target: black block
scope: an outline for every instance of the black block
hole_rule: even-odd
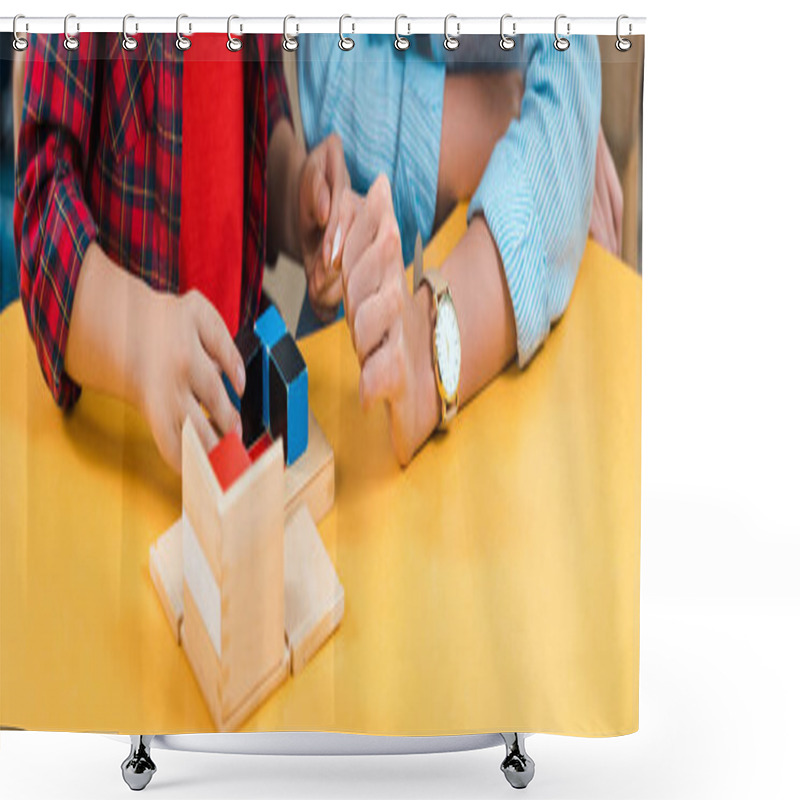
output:
[[[235,339],[235,343],[244,363],[246,376],[246,387],[241,401],[240,408],[244,445],[248,448],[264,433],[264,426],[262,409],[263,401],[263,366],[261,354],[261,343],[251,327],[246,326],[240,330]]]

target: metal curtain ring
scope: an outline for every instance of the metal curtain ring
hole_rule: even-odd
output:
[[[623,19],[630,19],[625,15],[621,15],[617,18],[616,29],[617,40],[615,46],[618,51],[623,52],[630,50],[632,43],[630,40],[621,36],[620,28],[620,24]],[[629,22],[628,27],[628,33],[631,34],[631,26]]]
[[[449,51],[454,51],[458,48],[460,43],[457,36],[460,34],[460,25],[455,14],[449,14],[445,17],[444,24],[444,37],[443,46]],[[456,36],[451,36],[448,32],[448,23],[450,19],[456,19]]]
[[[228,17],[227,28],[227,32],[228,40],[226,45],[229,51],[233,52],[237,52],[242,49],[243,44],[242,40],[233,36],[231,32],[231,25],[232,21],[240,18],[236,15],[232,15]],[[240,24],[240,33],[243,27]]]
[[[24,51],[28,46],[29,43],[27,39],[20,36],[18,30],[18,20],[25,19],[24,15],[18,14],[13,18],[13,40],[12,45],[14,49],[20,52]],[[25,27],[26,33],[28,29],[28,25],[26,22]]]
[[[338,44],[341,50],[346,51],[352,50],[355,44],[354,40],[349,37],[345,37],[343,33],[343,24],[346,19],[353,19],[350,15],[345,14],[340,17],[339,26],[339,33],[340,39]],[[352,26],[352,32],[355,32],[355,23]]]
[[[128,14],[123,17],[122,30],[122,47],[127,51],[132,51],[136,49],[138,45],[138,41],[127,33],[127,23],[129,19],[135,19],[134,15]],[[138,23],[135,23],[135,31],[138,31]]]
[[[289,20],[296,20],[294,16],[288,15],[284,18],[283,35],[283,47],[286,52],[294,52],[298,46],[298,41],[296,37],[289,34],[288,31],[288,24]],[[295,29],[299,31],[299,28]]]
[[[516,43],[514,38],[511,38],[516,35],[516,23],[512,21],[512,36],[510,37],[504,33],[504,23],[506,19],[512,19],[512,14],[505,14],[501,17],[500,24],[500,38],[499,45],[502,50],[509,51],[513,49]]]
[[[65,16],[64,23],[64,47],[69,51],[75,51],[78,47],[78,39],[69,34],[68,27],[69,20],[76,18],[76,14],[69,14]],[[76,23],[76,31],[80,31],[79,23]]]
[[[176,48],[182,51],[188,50],[191,45],[191,40],[183,35],[180,30],[181,20],[189,17],[185,13],[183,14],[179,14],[176,20],[176,43],[175,41]],[[192,27],[190,21],[189,26],[189,33],[191,33]]]
[[[566,38],[559,35],[558,28],[559,20],[568,18],[563,14],[556,15],[554,26],[554,36],[555,34],[554,47],[559,51],[566,51],[570,45],[569,39]],[[567,25],[567,37],[570,33],[570,24],[568,20]]]
[[[407,15],[398,15],[395,20],[395,39],[394,46],[399,51],[404,51],[408,49],[410,45],[409,39],[399,34],[399,23],[401,19],[407,19]],[[407,25],[409,35],[410,33],[410,25]]]

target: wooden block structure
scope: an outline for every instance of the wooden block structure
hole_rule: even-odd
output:
[[[344,592],[314,524],[332,508],[334,493],[333,451],[312,414],[308,414],[309,446],[293,466],[284,469],[282,449],[265,437],[247,452],[249,465],[242,460],[243,445],[223,441],[207,456],[190,421],[183,426],[183,516],[150,547],[150,574],[176,641],[184,648],[216,727],[224,731],[236,729],[253,710],[292,673],[298,672],[340,624],[344,608]]]
[[[284,468],[281,450],[273,446],[223,492],[191,421],[187,418],[182,434],[182,484],[184,508],[182,538],[183,566],[183,622],[181,640],[217,729],[230,731],[287,675],[288,659],[284,630]]]

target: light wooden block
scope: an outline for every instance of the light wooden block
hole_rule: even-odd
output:
[[[281,443],[274,444],[224,495],[221,510],[223,529],[223,571],[221,589],[222,618],[223,712],[227,717],[249,696],[260,680],[282,661],[285,649],[284,626],[285,613],[283,588],[284,584],[284,464]]]
[[[255,709],[285,681],[289,674],[289,650],[285,644],[280,662],[266,673],[261,678],[237,706],[224,710],[222,678],[224,673],[204,623],[189,591],[185,599],[185,612],[182,624],[182,644],[216,729],[225,732],[236,730]]]
[[[284,475],[282,447],[275,443],[223,493],[217,481],[191,422],[187,418],[183,433],[183,498],[186,523],[183,530],[184,614],[187,610],[187,598],[192,600],[211,646],[210,654],[195,626],[187,620],[183,634],[193,642],[195,663],[202,658],[203,664],[192,663],[197,674],[216,673],[215,685],[219,685],[218,705],[210,705],[219,719],[228,720],[262,682],[280,666],[285,654],[284,625]],[[202,684],[210,679],[197,677]]]
[[[291,655],[291,674],[298,674],[340,624],[344,611],[344,591],[307,507],[303,504],[287,519],[285,531],[285,577],[286,635]]]
[[[183,565],[182,542],[182,520],[178,519],[149,549],[149,568],[152,581],[176,641],[180,644],[180,626],[183,615]]]
[[[217,583],[221,583],[222,575],[222,522],[220,512],[223,494],[198,435],[188,416],[182,428],[182,501],[184,510],[190,521]]]
[[[285,507],[287,518],[303,503],[307,506],[315,522],[319,523],[333,506],[335,491],[335,474],[333,449],[313,415],[309,410],[308,446],[304,454],[295,461],[286,471],[286,494]]]

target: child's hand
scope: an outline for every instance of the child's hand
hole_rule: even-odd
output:
[[[299,225],[300,245],[305,267],[309,297],[313,310],[321,320],[330,321],[334,316],[343,295],[339,271],[344,242],[354,215],[349,173],[346,166],[340,137],[333,133],[308,155],[301,168],[299,190]]]
[[[146,309],[143,330],[147,341],[141,343],[142,363],[139,378],[139,401],[142,412],[148,422],[161,455],[177,472],[181,470],[181,434],[185,417],[190,417],[207,451],[217,443],[217,432],[223,435],[233,429],[241,436],[241,421],[226,392],[221,375],[223,369],[240,397],[244,390],[245,372],[241,357],[220,315],[209,301],[199,292],[192,291],[182,296],[152,292]]]
[[[342,258],[342,271],[346,319],[361,369],[359,389],[362,406],[367,408],[377,400],[385,400],[389,412],[393,447],[400,464],[408,463],[417,449],[435,427],[438,411],[431,342],[431,302],[428,292],[418,292],[412,297],[406,282],[399,229],[395,216],[389,182],[382,174],[371,187],[364,203],[349,232]]]

